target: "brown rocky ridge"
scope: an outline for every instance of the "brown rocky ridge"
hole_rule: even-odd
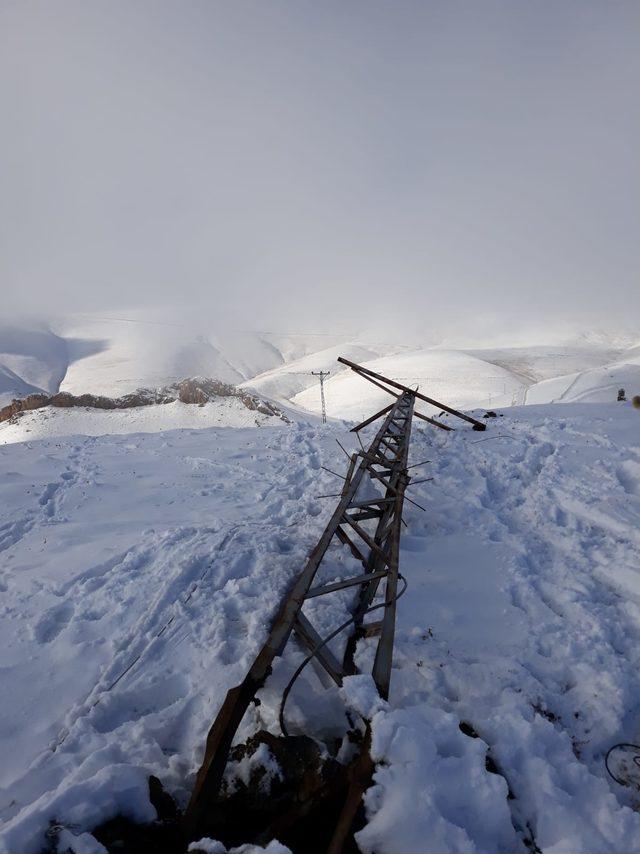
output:
[[[51,395],[37,393],[28,395],[24,398],[14,400],[0,410],[0,422],[18,418],[25,412],[49,406],[58,408],[81,407],[109,410],[124,409],[170,403],[178,400],[186,404],[196,404],[201,405],[220,397],[236,397],[247,408],[265,415],[279,418],[289,423],[287,416],[274,404],[229,384],[210,378],[197,377],[187,379],[156,389],[141,388],[132,393],[116,398],[91,394],[74,395],[67,392],[61,392]]]

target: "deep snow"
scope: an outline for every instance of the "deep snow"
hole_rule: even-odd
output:
[[[287,426],[282,419],[249,409],[235,397],[220,397],[201,405],[187,404],[177,401],[171,403],[150,405],[120,410],[102,410],[85,407],[61,408],[47,407],[22,413],[19,418],[0,423],[0,445],[70,435],[97,436],[146,432],[152,433],[175,429],[188,429],[222,427]]]
[[[640,739],[640,535],[640,415],[629,404],[532,406],[509,409],[483,435],[463,428],[449,435],[415,424],[410,461],[432,460],[420,472],[435,479],[409,488],[409,495],[427,507],[426,514],[407,504],[400,563],[410,588],[399,604],[391,702],[373,704],[366,676],[349,680],[342,694],[322,688],[311,669],[299,678],[286,711],[290,728],[320,735],[345,729],[343,702],[372,712],[376,780],[366,796],[368,825],[356,837],[364,852],[485,852],[526,851],[521,838],[529,831],[544,852],[640,852],[640,824],[633,793],[609,781],[602,756],[612,742]],[[228,688],[239,682],[291,577],[299,570],[334,506],[316,495],[336,491],[338,482],[319,465],[343,471],[344,460],[334,438],[356,447],[343,425],[296,424],[288,428],[182,430],[148,435],[49,439],[0,447],[0,545],[2,612],[0,647],[4,700],[0,721],[2,842],[10,854],[38,852],[50,820],[66,825],[66,842],[118,810],[142,819],[152,817],[145,780],[154,772],[183,804],[202,753],[206,731]],[[301,654],[293,645],[261,693],[262,705],[243,723],[240,739],[258,725],[276,728],[280,692]],[[342,620],[352,594],[313,600],[317,626],[328,630]],[[326,579],[353,571],[352,559],[336,548],[323,571]],[[458,728],[462,720],[480,735],[472,739]],[[487,749],[502,776],[486,770]],[[364,665],[370,652],[365,641],[357,657]]]

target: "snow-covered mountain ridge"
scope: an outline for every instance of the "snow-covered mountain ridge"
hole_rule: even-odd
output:
[[[314,371],[331,371],[325,386],[329,418],[361,418],[383,405],[385,393],[360,381],[336,361],[339,354],[411,386],[417,386],[434,398],[461,408],[508,406],[532,402],[608,400],[621,385],[631,394],[640,393],[640,345],[632,335],[621,332],[543,332],[535,345],[527,335],[518,343],[518,333],[502,333],[499,347],[493,346],[495,335],[483,341],[481,332],[419,347],[402,341],[382,342],[360,335],[233,331],[202,333],[193,325],[159,315],[159,320],[136,314],[127,317],[82,315],[61,320],[48,326],[0,326],[0,406],[26,394],[63,392],[123,397],[142,387],[161,388],[188,376],[207,376],[304,411],[320,414],[320,395]]]
[[[50,396],[43,394],[29,394],[25,398],[16,400],[0,409],[0,423],[10,421],[15,427],[25,415],[47,408],[68,410],[76,408],[112,412],[121,412],[144,407],[156,407],[178,402],[183,404],[201,406],[222,399],[232,399],[257,415],[279,418],[289,424],[287,416],[274,404],[229,384],[208,378],[187,378],[177,383],[157,389],[139,389],[135,392],[118,398],[114,398],[87,394],[75,396],[67,392],[59,392]]]

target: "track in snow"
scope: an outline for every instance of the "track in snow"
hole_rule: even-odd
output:
[[[559,405],[508,410],[492,429],[505,438],[468,433],[434,435],[429,428],[414,427],[413,461],[430,457],[434,481],[409,490],[429,513],[405,505],[408,527],[402,538],[401,568],[410,588],[399,604],[391,701],[373,707],[365,684],[356,676],[345,686],[344,701],[371,714],[376,775],[366,797],[367,823],[357,838],[363,852],[420,852],[426,837],[433,852],[525,851],[514,827],[529,828],[541,849],[624,853],[637,851],[640,826],[632,794],[608,780],[602,755],[613,742],[638,739],[640,618],[640,448],[637,413],[629,405]],[[264,637],[264,627],[323,525],[329,508],[313,497],[336,486],[319,464],[338,469],[342,455],[332,438],[343,430],[294,427],[290,430],[186,431],[156,435],[49,441],[0,449],[2,525],[31,525],[2,552],[2,667],[8,701],[0,721],[3,743],[2,838],[10,851],[37,852],[51,817],[85,830],[123,808],[140,820],[153,818],[147,795],[147,774],[157,774],[184,805],[208,727],[228,687],[237,683]],[[343,702],[305,673],[286,711],[294,731],[341,732]],[[293,650],[276,669],[239,739],[262,727],[276,731],[280,691],[302,654]],[[342,619],[341,605],[316,615],[328,630]]]

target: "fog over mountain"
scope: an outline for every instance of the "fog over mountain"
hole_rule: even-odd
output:
[[[639,854],[640,850],[640,173],[640,0],[0,0],[0,854],[343,852],[370,854]]]
[[[640,8],[636,2],[484,2],[214,2],[109,2],[6,0],[0,10],[0,103],[4,122],[0,142],[0,276],[3,320],[22,314],[61,315],[80,311],[186,309],[209,326],[319,330],[393,330],[393,336],[437,334],[464,325],[492,330],[563,322],[602,326],[634,322],[640,308],[638,249],[640,186],[637,154]]]

